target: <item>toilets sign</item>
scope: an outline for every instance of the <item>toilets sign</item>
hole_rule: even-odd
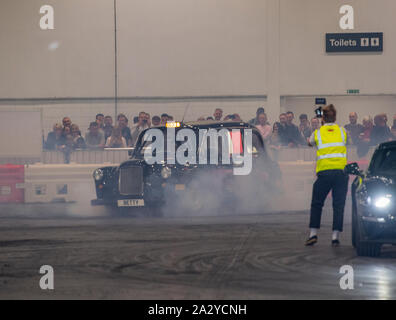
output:
[[[326,53],[338,53],[361,52],[383,52],[383,33],[326,33]]]

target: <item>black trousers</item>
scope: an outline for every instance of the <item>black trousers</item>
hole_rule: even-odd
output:
[[[320,229],[322,210],[325,200],[330,191],[332,191],[333,207],[333,230],[343,231],[343,225],[345,202],[348,189],[348,176],[341,170],[326,170],[318,173],[317,178],[313,186],[312,200],[311,204],[310,227]]]

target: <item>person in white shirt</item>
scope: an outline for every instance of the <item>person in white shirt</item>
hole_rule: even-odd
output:
[[[113,128],[111,136],[108,137],[106,141],[105,147],[114,148],[126,148],[127,146],[125,138],[122,135],[122,131],[120,127],[117,126]]]
[[[271,126],[269,125],[267,119],[267,115],[264,113],[262,113],[258,115],[258,123],[256,126],[256,127],[260,132],[262,136],[264,141],[268,141],[269,140],[271,136],[272,130]]]

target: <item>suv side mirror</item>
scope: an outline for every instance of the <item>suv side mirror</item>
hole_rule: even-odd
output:
[[[362,176],[363,174],[362,170],[360,170],[359,165],[355,162],[353,163],[351,163],[345,166],[344,171],[347,174],[351,175]]]

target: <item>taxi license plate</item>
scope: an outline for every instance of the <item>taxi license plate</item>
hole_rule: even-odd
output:
[[[118,207],[137,207],[144,206],[144,199],[127,199],[123,200],[118,200]]]

